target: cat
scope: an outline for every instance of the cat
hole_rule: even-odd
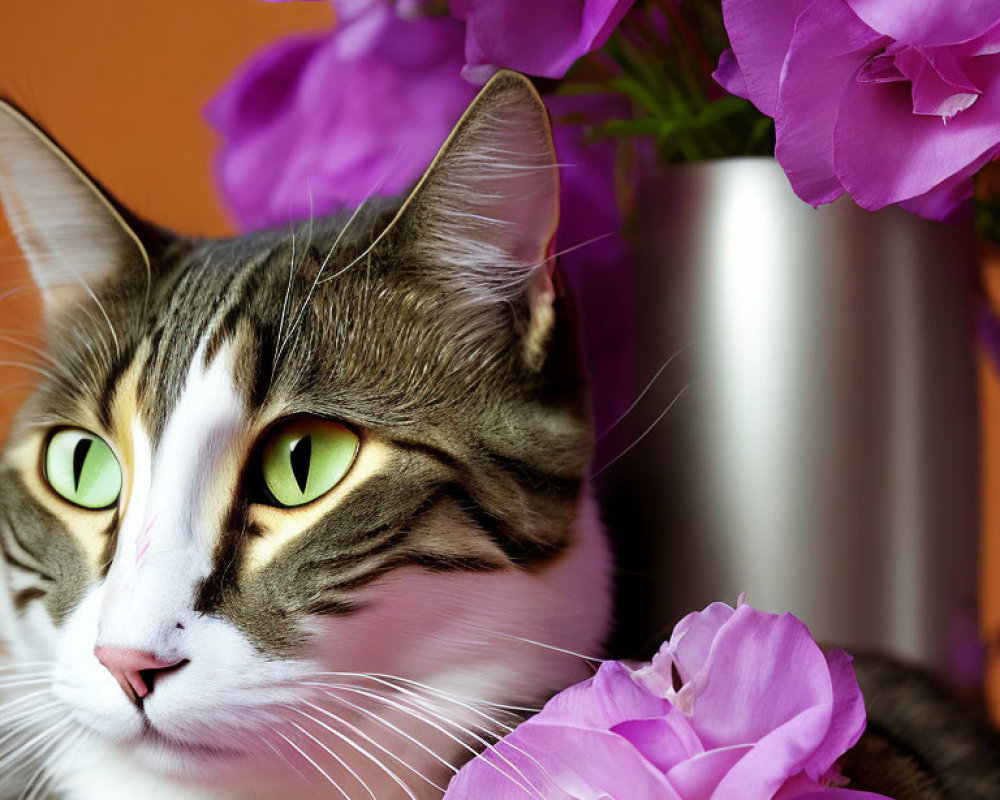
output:
[[[415,189],[402,201],[371,200],[354,213],[225,240],[188,240],[141,221],[108,196],[24,115],[0,103],[0,196],[44,302],[49,345],[41,383],[16,420],[0,466],[0,799],[52,797],[61,800],[297,800],[316,796],[379,800],[440,798],[453,770],[560,689],[592,674],[583,654],[598,654],[610,622],[610,558],[587,479],[593,437],[573,306],[555,268],[552,243],[558,220],[558,178],[548,119],[530,81],[505,71],[484,88]],[[906,800],[985,800],[1000,796],[1000,743],[987,725],[925,676],[877,658],[856,661],[869,711],[869,731],[842,764],[851,786]]]
[[[6,213],[43,299],[48,341],[43,380],[14,423],[0,472],[0,798],[49,796],[73,800],[345,797],[438,799],[455,767],[557,691],[592,674],[578,654],[598,652],[610,621],[609,555],[587,479],[593,436],[572,303],[555,271],[552,244],[558,221],[558,174],[546,109],[528,79],[505,71],[484,87],[419,183],[402,202],[371,200],[349,216],[310,220],[283,229],[218,240],[186,239],[141,221],[113,200],[27,118],[6,103],[0,112],[0,189]]]
[[[855,657],[854,666],[866,703],[868,723],[861,741],[841,760],[840,767],[849,780],[851,789],[872,791],[899,800],[994,800],[1000,796],[1000,733],[991,727],[979,705],[958,698],[940,679],[913,665],[900,663],[881,655],[860,654]]]

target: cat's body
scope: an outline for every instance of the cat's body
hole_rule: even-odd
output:
[[[545,109],[525,79],[506,74],[487,88],[407,202],[231,240],[192,242],[125,220],[68,161],[12,110],[0,116],[0,176],[6,209],[46,301],[50,355],[45,379],[16,421],[0,476],[0,631],[6,647],[0,690],[0,798],[49,793],[67,800],[347,797],[438,798],[454,768],[559,689],[590,674],[577,652],[597,653],[609,623],[609,559],[586,481],[592,434],[573,314],[553,279],[549,255],[557,218],[557,177]]]
[[[880,793],[895,800],[994,800],[1000,796],[1000,733],[991,727],[982,709],[959,699],[939,680],[924,672],[882,657],[869,655],[856,658],[854,664],[860,686],[865,696],[868,724],[862,740],[841,762],[842,769],[851,780],[850,788]]]

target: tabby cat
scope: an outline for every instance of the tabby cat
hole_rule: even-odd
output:
[[[111,200],[19,112],[0,103],[0,191],[8,218],[44,300],[49,341],[42,382],[15,422],[0,470],[0,800],[224,800],[331,798],[390,800],[439,798],[454,768],[559,689],[590,674],[580,653],[597,653],[609,623],[609,558],[586,481],[592,434],[572,306],[553,268],[558,179],[545,109],[527,79],[501,72],[477,98],[416,188],[402,203],[368,202],[353,214],[227,240],[189,240],[141,222]],[[859,662],[872,730],[843,764],[853,784],[906,800],[986,800],[1000,796],[1000,745],[986,726],[914,673],[877,660]]]
[[[352,215],[226,240],[190,240],[142,223],[118,206],[23,116],[7,105],[0,114],[0,187],[6,213],[44,299],[49,342],[43,380],[15,422],[0,474],[0,662],[0,797],[57,797],[72,800],[317,797],[436,799],[460,762],[555,691],[590,674],[585,662],[565,651],[596,653],[609,625],[608,556],[586,481],[592,434],[572,310],[551,267],[559,182],[545,107],[526,78],[503,72],[482,91],[413,192],[400,204],[368,203]]]

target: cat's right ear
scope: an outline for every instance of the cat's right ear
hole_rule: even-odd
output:
[[[42,292],[46,316],[51,317],[92,295],[100,284],[121,269],[140,269],[150,276],[150,261],[143,244],[115,206],[73,160],[23,114],[0,99],[0,201],[13,233],[28,262],[33,279]]]

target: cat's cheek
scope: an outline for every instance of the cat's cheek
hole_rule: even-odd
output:
[[[54,621],[41,601],[31,602],[18,611],[13,600],[16,590],[13,584],[13,575],[0,563],[0,654],[6,653],[13,658],[14,662],[47,662],[53,657],[57,644],[58,632]]]

